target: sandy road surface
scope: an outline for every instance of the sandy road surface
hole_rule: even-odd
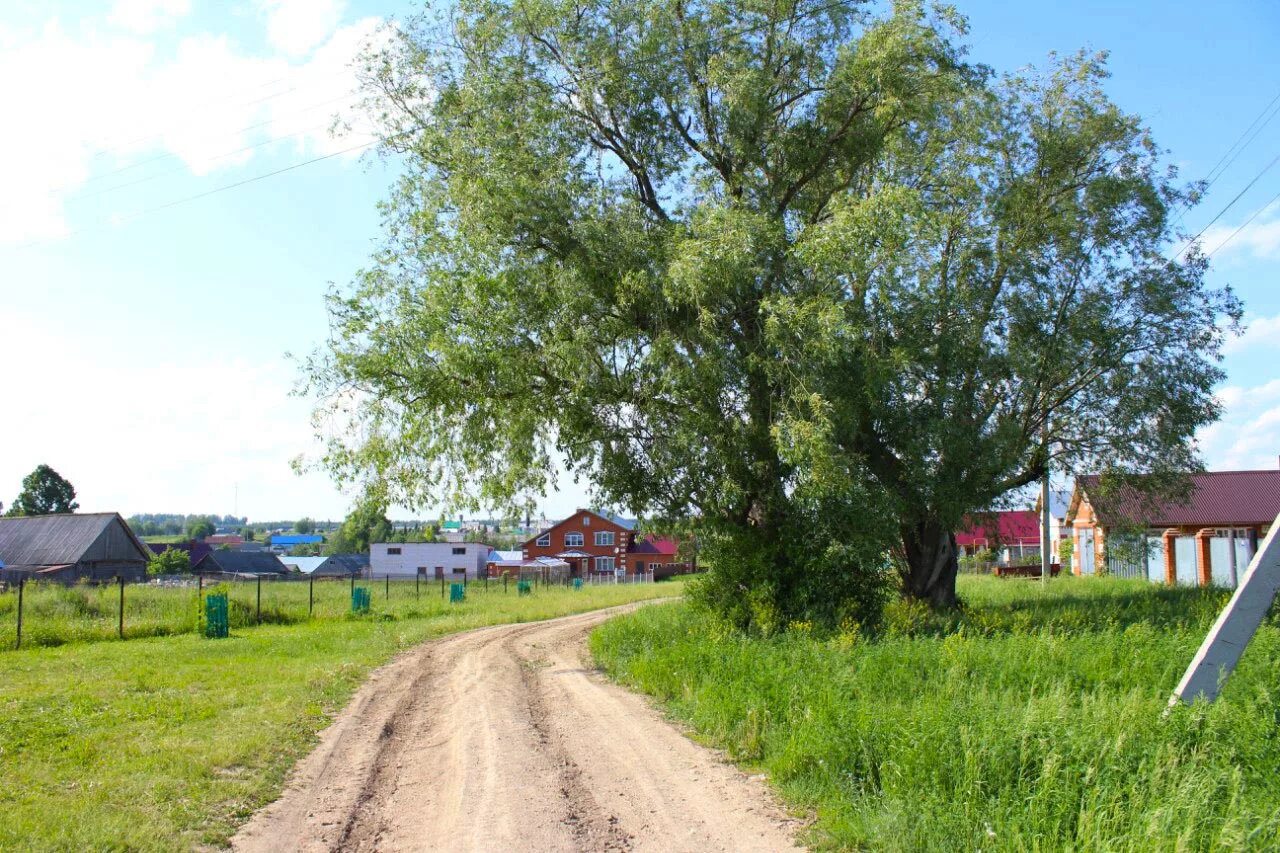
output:
[[[590,629],[634,605],[535,623],[500,626],[451,636],[417,647],[376,672],[322,736],[319,747],[299,764],[281,799],[257,814],[232,841],[235,849],[244,851],[337,850],[559,851],[776,851],[793,849],[796,823],[775,807],[761,781],[748,778],[712,752],[684,738],[641,698],[607,682],[590,668],[584,641]]]

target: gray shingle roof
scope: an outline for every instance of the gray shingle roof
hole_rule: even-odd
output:
[[[285,566],[275,554],[265,551],[252,551],[222,550],[218,549],[211,552],[197,563],[195,569],[200,572],[209,573],[215,572],[259,574],[284,573],[288,571]]]
[[[151,553],[137,538],[117,513],[86,513],[0,518],[0,559],[8,566],[42,566],[78,563],[111,525],[118,523],[123,530],[124,537],[115,544],[119,559],[147,561]]]

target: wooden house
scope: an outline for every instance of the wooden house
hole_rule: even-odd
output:
[[[0,580],[10,583],[23,579],[55,581],[70,584],[83,580],[106,581],[121,577],[128,581],[144,581],[151,553],[118,513],[84,513],[0,518],[0,561],[5,566],[0,572]]]
[[[276,554],[266,551],[249,551],[225,549],[214,549],[193,566],[193,573],[203,575],[231,574],[236,575],[282,575],[288,573],[288,568]]]

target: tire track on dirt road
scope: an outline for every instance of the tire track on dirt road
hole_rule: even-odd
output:
[[[280,853],[284,850],[577,851],[772,851],[796,849],[792,836],[800,824],[780,811],[759,779],[746,777],[717,754],[686,739],[643,699],[606,681],[590,665],[584,642],[592,627],[639,604],[541,622],[498,626],[445,637],[408,651],[375,672],[321,737],[319,746],[297,766],[281,798],[256,814],[232,841],[235,850]]]

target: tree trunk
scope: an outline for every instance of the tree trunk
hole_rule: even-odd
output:
[[[954,532],[945,527],[936,519],[929,518],[902,524],[902,537],[907,564],[904,573],[904,591],[909,597],[926,602],[935,609],[951,609],[957,605],[956,580],[958,569],[958,552]]]

